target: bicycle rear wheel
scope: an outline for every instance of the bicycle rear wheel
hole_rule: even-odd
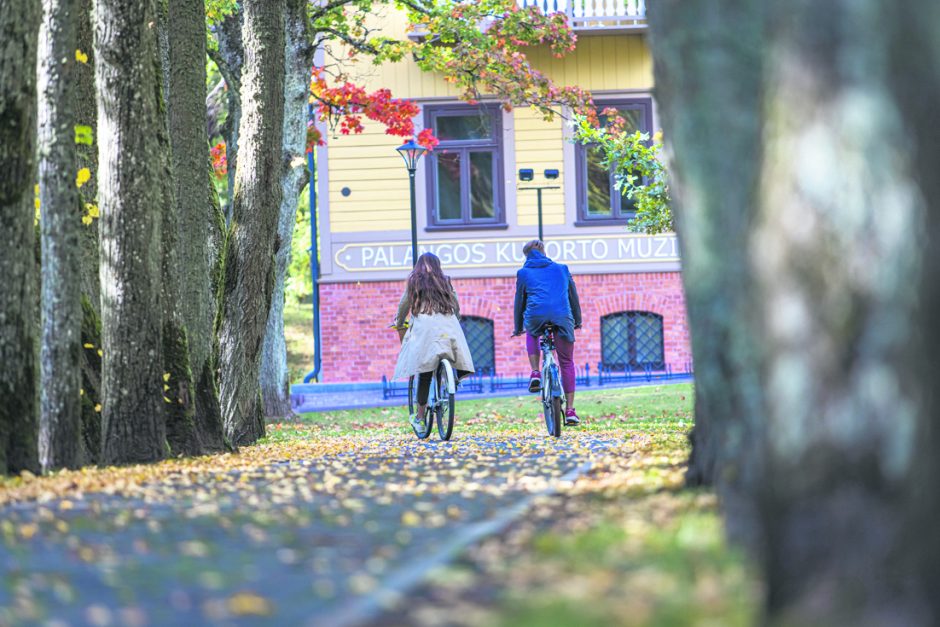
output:
[[[426,409],[424,417],[422,421],[422,428],[417,427],[414,423],[410,423],[416,436],[420,439],[425,439],[429,437],[433,427],[433,415],[430,409],[430,403]],[[408,398],[409,418],[416,415],[417,409],[417,377],[412,376],[409,378],[408,393]]]
[[[561,387],[556,365],[552,365],[543,369],[543,388],[542,393],[543,411],[546,425],[549,435],[555,437],[560,437],[561,433],[561,425],[563,420],[561,399],[560,395]]]
[[[434,384],[436,385],[438,430],[441,440],[449,440],[453,431],[455,411],[455,378],[452,366],[447,359],[443,359],[437,368]]]

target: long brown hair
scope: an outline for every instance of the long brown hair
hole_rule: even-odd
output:
[[[408,278],[406,288],[412,315],[436,313],[451,314],[456,310],[457,304],[449,278],[442,271],[439,258],[432,253],[426,252],[419,256],[417,263]]]

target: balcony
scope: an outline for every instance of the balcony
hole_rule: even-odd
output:
[[[522,7],[536,6],[546,13],[562,12],[567,15],[571,26],[575,31],[614,32],[625,32],[645,30],[647,26],[646,15],[646,0],[517,0]]]

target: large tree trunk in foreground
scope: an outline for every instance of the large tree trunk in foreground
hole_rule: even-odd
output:
[[[72,105],[76,100],[76,59],[79,0],[46,0],[40,33],[39,98],[39,181],[42,214],[41,223],[42,262],[41,407],[39,438],[40,460],[44,470],[79,467],[83,462],[81,430],[81,330],[82,316],[80,283],[81,265],[80,243],[83,210],[75,176],[78,166]]]
[[[168,46],[168,115],[176,204],[180,297],[182,318],[188,332],[190,361],[195,382],[194,398],[195,422],[203,448],[208,451],[224,450],[221,415],[214,373],[214,328],[217,311],[217,287],[213,278],[217,252],[210,248],[210,241],[221,237],[211,232],[222,229],[218,206],[211,198],[215,192],[210,176],[206,112],[206,79],[205,4],[200,0],[170,0],[167,24]]]
[[[164,420],[161,269],[161,222],[163,193],[155,163],[159,161],[159,86],[155,63],[157,51],[155,10],[151,0],[98,0],[95,7],[96,27],[96,80],[98,95],[99,150],[99,203],[101,214],[101,274],[103,346],[103,440],[102,461],[107,464],[146,462],[163,458],[166,453],[166,429]]]
[[[3,279],[4,294],[0,301],[0,472],[39,471],[36,437],[38,410],[36,331],[37,314],[35,292],[37,273],[35,262],[34,199],[36,128],[36,58],[40,5],[39,0],[5,0],[0,6],[0,144],[0,222],[5,230],[4,243],[0,248],[0,275]]]
[[[909,567],[915,556],[902,550],[910,533],[904,512],[907,489],[918,478],[914,442],[919,420],[933,419],[920,405],[936,382],[919,379],[912,365],[919,353],[933,349],[919,340],[912,325],[919,303],[918,276],[923,269],[936,281],[937,270],[923,265],[924,243],[914,236],[922,230],[925,211],[910,153],[913,137],[906,135],[888,64],[891,26],[899,19],[894,7],[875,0],[818,3],[804,0],[779,5],[770,29],[764,162],[759,213],[750,238],[756,287],[751,296],[762,322],[767,355],[763,368],[766,393],[767,436],[764,449],[769,472],[759,501],[767,542],[768,607],[771,613],[795,624],[881,625],[888,616],[895,625],[934,625],[925,608],[928,590]],[[937,125],[936,109],[922,118],[907,120],[914,134]]]
[[[915,557],[919,581],[933,584],[933,594],[928,595],[934,624],[940,623],[940,595],[936,594],[936,582],[940,581],[940,536],[937,532],[937,521],[940,517],[940,454],[940,399],[933,390],[940,377],[940,324],[940,245],[940,176],[940,124],[935,123],[940,95],[940,5],[932,0],[917,0],[895,5],[897,15],[889,31],[892,37],[890,76],[897,94],[911,147],[913,173],[927,206],[926,219],[922,233],[923,253],[921,277],[917,287],[920,305],[914,320],[918,332],[913,339],[917,350],[911,357],[911,380],[917,382],[923,401],[916,437],[916,459],[908,492],[908,514],[911,527],[904,541],[906,555]]]
[[[689,286],[707,266],[742,263],[745,270],[734,284],[718,284],[709,303],[754,342],[754,358],[744,364],[755,369],[763,394],[755,393],[753,374],[729,371],[697,383],[711,395],[756,399],[754,405],[731,405],[721,419],[714,477],[721,487],[723,472],[745,473],[744,494],[755,504],[770,623],[788,625],[934,625],[940,617],[936,610],[936,450],[914,440],[937,442],[933,410],[936,362],[937,271],[926,243],[916,237],[925,222],[937,233],[936,214],[925,211],[924,200],[937,202],[936,109],[920,103],[937,92],[937,32],[922,25],[937,10],[925,3],[904,22],[896,10],[873,0],[846,2],[778,2],[768,28],[766,57],[753,66],[760,43],[735,19],[748,11],[740,2],[689,2],[656,4],[652,41],[658,87],[697,67],[699,81],[659,91],[666,134],[672,140],[679,188],[680,229],[688,229],[683,216],[704,210],[715,225],[739,225],[724,240],[700,241],[683,230],[684,270]],[[710,85],[727,80],[728,68],[720,65],[695,66],[717,50],[747,67],[764,67],[763,93],[750,110],[718,102],[706,113],[688,103]],[[759,178],[746,174],[722,180],[730,198],[750,198],[750,204],[704,202],[693,181],[708,176],[719,180],[707,153],[736,164],[758,164]],[[907,31],[916,21],[925,38],[910,60],[924,75],[910,82],[910,106],[903,113],[891,83],[903,80],[888,66],[889,57],[908,47]],[[716,141],[709,131],[716,124],[729,126],[733,140],[741,130],[740,115],[761,115],[763,120],[735,141]],[[689,310],[693,336],[714,331],[712,321],[690,298]],[[710,16],[729,20],[725,38],[701,39]],[[699,374],[716,366],[714,354],[696,355]],[[685,41],[684,68],[675,57],[675,43]],[[689,12],[700,12],[697,24],[684,21]],[[915,144],[922,148],[916,163],[910,152]],[[732,526],[741,513],[727,510]],[[749,435],[742,440],[727,437],[738,431]]]
[[[263,436],[265,431],[259,384],[261,352],[274,283],[274,254],[277,247],[277,220],[282,196],[280,182],[284,108],[284,0],[250,0],[243,4],[244,22],[245,69],[241,85],[242,120],[240,134],[239,165],[236,174],[233,213],[224,266],[223,309],[220,331],[221,402],[226,435],[234,445],[248,444]]]
[[[741,515],[731,517],[732,533],[752,544],[757,544],[750,498],[760,470],[756,444],[761,421],[762,392],[758,376],[758,339],[750,306],[747,236],[754,214],[760,163],[761,50],[765,19],[759,4],[744,0],[727,0],[715,3],[662,0],[650,5],[651,45],[653,49],[657,102],[673,158],[670,168],[671,188],[683,257],[683,276],[696,368],[695,387],[696,407],[688,480],[691,485],[715,484],[728,506]]]
[[[310,75],[314,54],[307,27],[306,4],[305,0],[288,0],[286,27],[286,71],[284,93],[285,104],[283,149],[284,157],[281,176],[282,197],[278,222],[278,246],[275,257],[275,284],[263,347],[260,383],[265,415],[281,417],[290,415],[289,377],[283,319],[287,270],[290,262],[292,238],[296,221],[298,201],[307,181],[306,152],[306,125]]]

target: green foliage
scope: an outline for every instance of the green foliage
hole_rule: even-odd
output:
[[[235,12],[238,7],[238,0],[206,0],[205,4],[207,25],[211,28],[225,19],[229,15]]]
[[[672,214],[667,172],[660,156],[662,144],[658,136],[651,142],[648,134],[637,131],[629,134],[615,122],[602,127],[594,124],[585,116],[575,116],[574,126],[576,139],[579,143],[596,145],[602,150],[604,166],[613,169],[617,188],[636,203],[636,216],[628,225],[632,231],[653,234],[674,231],[674,223]]]
[[[577,87],[556,85],[546,76],[531,65],[524,51],[530,47],[547,47],[554,56],[560,58],[575,48],[575,37],[562,13],[545,14],[535,6],[520,8],[515,0],[476,0],[472,2],[439,3],[399,2],[398,7],[407,11],[410,23],[423,38],[414,47],[414,59],[422,71],[439,73],[458,89],[462,99],[472,102],[487,94],[496,94],[509,106],[535,106],[549,121],[562,106],[590,115],[591,101],[589,93]]]
[[[291,255],[288,267],[285,288],[285,296],[288,301],[299,302],[309,297],[312,293],[312,281],[310,273],[310,247],[311,227],[309,209],[309,194],[303,193],[301,197],[296,216],[296,220],[291,245]]]
[[[75,144],[93,145],[93,130],[90,126],[84,125],[75,125],[74,129],[75,135]]]

